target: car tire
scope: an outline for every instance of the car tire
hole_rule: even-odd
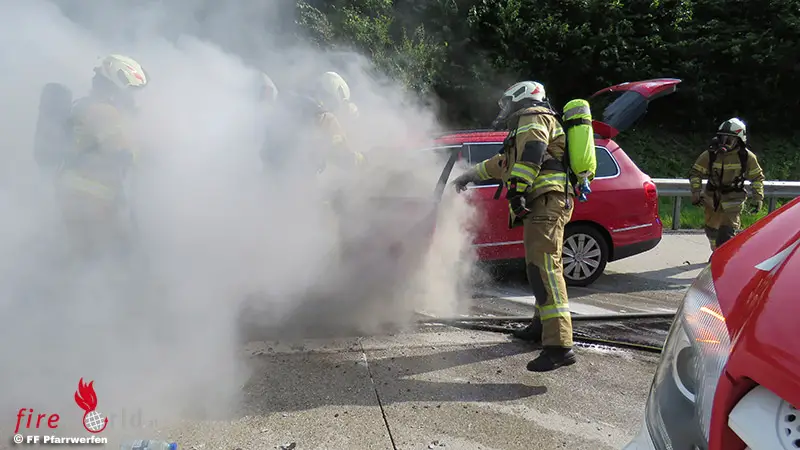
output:
[[[589,286],[601,276],[607,264],[609,256],[609,244],[604,236],[595,228],[589,225],[575,225],[566,227],[562,255],[563,273],[567,286]],[[580,260],[576,260],[576,255]]]

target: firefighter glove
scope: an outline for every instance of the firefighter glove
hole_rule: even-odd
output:
[[[471,169],[455,179],[452,183],[456,190],[456,192],[460,193],[466,190],[466,186],[471,182],[476,182],[478,179],[477,172],[473,169]]]
[[[763,205],[761,200],[755,200],[750,203],[751,210],[750,208],[750,213],[753,214],[757,214],[761,210]]]
[[[525,196],[521,194],[517,195],[513,195],[508,198],[510,208],[514,215],[515,216],[520,219],[526,216],[531,211],[527,208],[526,203]]]
[[[695,190],[692,194],[691,201],[692,205],[698,206],[701,205],[702,201],[702,197],[700,192]]]

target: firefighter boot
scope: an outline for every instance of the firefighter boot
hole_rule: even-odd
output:
[[[563,366],[573,365],[576,361],[576,357],[572,348],[556,347],[544,347],[538,356],[527,364],[527,370],[533,372],[545,372],[554,370]]]
[[[721,246],[726,242],[734,237],[737,231],[732,227],[727,225],[723,225],[719,227],[717,234],[716,243],[717,248]]]
[[[541,322],[538,316],[534,316],[533,320],[529,325],[524,328],[517,330],[513,331],[513,336],[519,339],[523,340],[528,341],[535,344],[540,344],[542,341],[542,327]]]
[[[542,280],[539,270],[537,266],[530,263],[526,265],[526,272],[529,284],[538,305],[547,298],[547,293]],[[542,326],[537,307],[537,312],[529,325],[523,329],[514,331],[513,335],[517,338],[535,343],[542,343]]]

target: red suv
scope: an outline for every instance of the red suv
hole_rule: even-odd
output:
[[[707,450],[781,450],[800,449],[800,350],[798,323],[800,280],[800,197],[751,226],[715,251],[709,264],[688,290],[667,337],[646,405],[644,425],[638,435],[624,450],[702,449]]]
[[[612,139],[620,132],[628,129],[644,116],[650,101],[675,92],[679,79],[654,79],[617,85],[599,91],[590,97],[595,112],[599,110],[598,105],[608,104],[603,110],[603,121],[594,121],[597,167],[596,176],[591,185],[592,192],[586,202],[576,202],[572,218],[566,229],[563,254],[564,276],[568,285],[586,286],[595,281],[603,272],[607,263],[648,251],[660,242],[662,235],[662,224],[659,217],[657,189],[651,178],[640,170],[636,165]],[[494,197],[500,183],[495,179],[470,187],[474,192],[473,198],[482,213],[475,242],[480,260],[510,260],[524,258],[522,227],[509,229],[507,225],[507,202]],[[459,151],[459,159],[473,165],[500,152],[507,132],[483,131],[453,132],[435,139],[436,151]],[[604,94],[616,94],[613,98]]]

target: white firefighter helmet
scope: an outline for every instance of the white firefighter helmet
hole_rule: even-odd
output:
[[[147,85],[148,81],[148,77],[142,66],[136,61],[129,57],[117,54],[111,54],[103,59],[94,69],[96,74],[106,79],[116,87],[122,90],[127,90],[131,88],[141,88]]]
[[[259,96],[260,100],[267,101],[271,103],[276,102],[278,94],[278,90],[275,84],[271,78],[265,73],[261,72],[259,78]]]
[[[506,89],[498,101],[500,111],[492,124],[492,128],[498,129],[506,120],[511,113],[514,105],[526,100],[534,102],[544,102],[546,99],[546,94],[544,86],[540,83],[535,81],[522,81],[515,84]]]
[[[350,88],[343,78],[337,72],[325,72],[320,79],[319,94],[319,99],[326,107],[333,108],[346,104],[350,101]]]
[[[741,119],[737,118],[732,118],[727,120],[720,125],[718,129],[717,134],[723,136],[732,136],[737,137],[741,139],[742,143],[747,143],[746,129],[746,125]]]
[[[502,108],[505,102],[511,104],[519,102],[523,100],[528,99],[538,102],[543,102],[546,98],[546,94],[544,86],[540,83],[535,81],[523,81],[517,83],[506,89],[498,102]]]

